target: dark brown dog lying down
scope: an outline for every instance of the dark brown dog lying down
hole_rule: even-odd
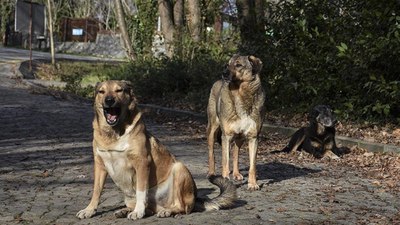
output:
[[[307,127],[303,127],[294,133],[291,138],[288,145],[280,151],[288,153],[296,150],[300,151],[303,150],[311,154],[317,158],[322,158],[326,157],[334,159],[338,159],[340,155],[346,154],[350,152],[349,148],[345,147],[337,148],[335,140],[335,132],[336,119],[334,114],[332,110],[329,106],[325,105],[316,105],[310,112],[308,116],[309,124]]]
[[[133,220],[142,218],[146,215],[155,214],[159,217],[167,217],[177,214],[187,214],[195,210],[213,210],[233,206],[236,199],[236,186],[228,180],[221,177],[211,177],[210,181],[219,187],[221,192],[216,198],[205,201],[197,198],[197,188],[191,174],[185,165],[174,157],[152,134],[148,132],[142,118],[142,113],[138,110],[136,100],[130,83],[125,81],[108,81],[97,84],[94,105],[95,116],[93,122],[94,185],[92,199],[86,208],[78,212],[76,216],[81,219],[92,217],[96,212],[99,203],[100,197],[107,175],[111,177],[114,182],[124,193],[126,207],[115,212],[116,217],[126,217]]]

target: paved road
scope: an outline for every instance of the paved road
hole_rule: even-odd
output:
[[[23,49],[11,48],[0,47],[0,62],[3,61],[25,61],[30,59],[30,51],[28,50]],[[66,54],[62,54],[56,53],[58,54],[55,54],[56,59],[67,59],[76,60],[97,61],[121,61],[121,59],[103,58],[91,56],[83,56]],[[50,53],[46,52],[36,51],[32,51],[32,59],[35,60],[45,59],[48,60],[51,58]]]
[[[239,200],[233,209],[208,212],[194,213],[176,218],[158,218],[154,216],[135,221],[114,218],[113,211],[123,206],[123,195],[109,179],[107,181],[98,212],[95,217],[81,221],[75,217],[76,212],[88,205],[91,195],[93,174],[91,142],[92,133],[91,122],[93,114],[91,104],[75,101],[61,101],[51,96],[32,94],[21,81],[10,79],[13,75],[4,76],[0,74],[0,128],[0,224],[190,224],[392,224],[399,223],[399,193],[384,191],[354,171],[343,169],[344,177],[339,177],[338,172],[331,169],[328,162],[319,161],[305,166],[284,161],[271,160],[267,157],[259,159],[257,167],[259,172],[259,183],[264,185],[260,191],[248,192],[245,185],[239,185],[238,192]],[[205,136],[177,129],[172,125],[158,123],[148,118],[147,126],[177,157],[187,165],[193,174],[202,196],[215,196],[217,191],[205,178],[207,168]],[[243,153],[241,169],[247,178],[246,157]]]

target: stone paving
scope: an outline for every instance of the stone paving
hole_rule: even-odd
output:
[[[47,95],[32,94],[23,82],[0,75],[0,199],[0,224],[160,224],[393,224],[398,223],[400,205],[399,200],[399,193],[383,191],[369,180],[349,170],[345,178],[336,176],[334,171],[329,169],[326,162],[317,162],[306,167],[277,161],[258,161],[258,182],[263,185],[260,191],[250,192],[246,190],[246,183],[238,185],[238,202],[232,209],[207,212],[195,212],[189,215],[183,215],[176,218],[159,218],[152,216],[136,221],[115,218],[112,212],[123,206],[123,195],[108,178],[97,213],[93,218],[82,220],[76,219],[75,214],[89,203],[92,191],[93,173],[92,151],[91,146],[92,131],[91,124],[93,116],[91,103],[76,101],[63,101]],[[207,148],[204,136],[196,136],[177,130],[171,125],[162,124],[146,119],[148,129],[166,145],[192,172],[199,189],[199,196],[213,197],[219,193],[205,178],[207,170]],[[246,154],[242,154],[241,169],[247,179]]]

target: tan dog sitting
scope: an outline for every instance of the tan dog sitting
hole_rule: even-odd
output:
[[[108,173],[125,195],[126,208],[119,210],[114,214],[118,217],[126,217],[135,220],[154,213],[159,217],[168,217],[175,214],[189,214],[196,206],[197,210],[209,210],[232,206],[236,198],[236,188],[233,183],[221,177],[213,177],[209,180],[220,188],[221,194],[212,200],[206,201],[196,199],[197,188],[191,174],[184,164],[176,160],[158,140],[147,131],[140,112],[137,107],[136,100],[129,82],[121,81],[107,81],[97,84],[94,106],[95,116],[93,121],[94,135],[93,143],[94,165],[94,186],[92,198],[88,206],[77,213],[77,217],[82,219],[92,217],[96,212],[104,184]]]
[[[250,165],[249,169],[248,190],[255,190],[259,189],[256,180],[256,157],[258,145],[258,136],[264,119],[265,113],[264,100],[265,102],[265,94],[261,85],[259,74],[262,68],[262,64],[261,60],[253,56],[246,56],[234,55],[229,61],[227,68],[227,72],[223,76],[223,80],[216,81],[211,90],[207,111],[208,115],[207,135],[209,152],[209,176],[215,174],[214,144],[221,134],[222,156],[222,176],[228,179],[230,174],[229,163],[229,157],[230,147],[233,142],[233,178],[236,180],[243,180],[243,176],[239,173],[238,164],[238,153],[240,148],[246,140],[248,140]]]

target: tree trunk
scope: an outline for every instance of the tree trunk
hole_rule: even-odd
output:
[[[264,15],[263,0],[237,0],[236,3],[238,11],[238,17],[241,35],[241,45],[239,48],[242,53],[247,54],[259,54],[262,50],[263,46],[265,46],[265,32]]]
[[[172,58],[174,53],[174,37],[175,29],[174,25],[172,3],[168,0],[158,0],[158,4],[159,12],[161,23],[161,29],[164,36],[165,45],[166,49],[166,55],[170,58]]]
[[[48,0],[47,3],[48,3],[47,7],[48,11],[49,25],[48,24],[49,28],[50,43],[51,57],[51,62],[54,67],[55,65],[55,51],[54,47],[53,30],[53,20],[52,13],[53,9],[52,5],[53,5],[51,0]]]
[[[214,17],[214,38],[216,41],[220,41],[222,36],[223,27],[223,23],[221,13],[219,12],[218,11]]]
[[[199,42],[201,39],[201,13],[199,0],[188,0],[188,17],[187,15],[188,20],[189,30],[191,34],[191,36],[194,42]]]
[[[115,0],[116,14],[117,20],[122,36],[129,59],[133,61],[136,60],[136,56],[133,50],[132,46],[128,32],[125,19],[124,10],[123,11],[121,0]]]
[[[175,27],[180,29],[180,28],[184,26],[184,1],[182,0],[176,0],[173,9],[173,13],[174,23]]]

